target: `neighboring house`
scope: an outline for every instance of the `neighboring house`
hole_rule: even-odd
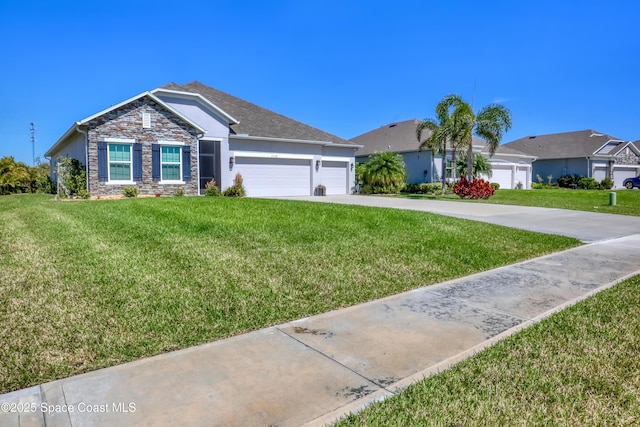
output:
[[[356,153],[356,161],[364,164],[372,153],[383,151],[390,151],[398,153],[402,156],[406,166],[408,183],[437,182],[442,182],[442,158],[440,154],[433,155],[429,150],[419,151],[419,146],[416,136],[416,130],[419,120],[415,119],[386,125],[351,139],[353,143],[363,145]],[[489,181],[499,183],[501,188],[511,189],[516,188],[520,183],[524,189],[531,188],[532,166],[535,157],[501,145],[491,158],[485,141],[473,137],[473,150],[480,153],[489,160],[492,166],[493,174]],[[448,161],[447,171],[447,180],[452,177],[451,165]],[[462,152],[458,151],[455,156],[466,158],[466,151]],[[447,151],[447,160],[452,158],[452,151],[449,147]],[[423,134],[423,139],[428,135]]]
[[[179,187],[188,195],[203,194],[206,184],[214,179],[222,190],[232,185],[236,173],[242,174],[247,196],[279,196],[312,195],[319,184],[325,185],[327,194],[351,194],[354,184],[354,152],[360,146],[333,135],[212,88],[196,81],[185,85],[171,84],[138,95],[77,122],[47,151],[54,180],[58,160],[63,157],[77,158],[87,169],[87,188],[92,196],[120,194],[125,186],[136,186],[141,194],[157,194],[172,195]]]
[[[626,178],[638,176],[640,172],[640,149],[637,144],[626,141],[592,130],[579,131],[524,137],[504,145],[537,157],[533,170],[534,175],[539,175],[545,182],[551,175],[554,182],[561,176],[574,174],[587,177],[592,177],[599,182],[608,177],[612,179],[615,188],[623,188],[623,182]]]

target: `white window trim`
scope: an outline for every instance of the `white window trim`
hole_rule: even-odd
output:
[[[136,140],[132,138],[114,138],[110,137],[108,138],[104,138],[104,141],[108,143],[127,143],[132,144],[136,142]]]
[[[164,162],[162,160],[162,148],[160,151],[160,174],[161,180],[160,178],[159,184],[176,184],[183,185],[186,183],[183,179],[183,152],[181,147],[186,144],[175,141],[158,141],[158,144],[166,146],[180,146],[179,152],[180,158],[179,167],[179,171],[181,179],[179,180],[164,180],[163,177],[162,167]],[[174,163],[166,163],[169,164],[176,164]]]
[[[135,185],[135,182],[133,180],[133,143],[135,143],[135,139],[111,138],[105,138],[105,142],[107,142],[107,167],[108,179],[106,183],[108,185]],[[111,165],[112,161],[110,159],[110,145],[112,144],[129,145],[129,153],[130,161],[128,162],[130,166],[130,180],[111,180]],[[114,163],[126,163],[124,162],[114,161]]]

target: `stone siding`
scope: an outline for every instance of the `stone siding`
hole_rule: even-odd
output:
[[[91,196],[98,196],[117,195],[121,194],[124,187],[133,186],[129,184],[119,185],[98,181],[98,154],[97,143],[103,141],[107,138],[116,138],[135,139],[136,143],[142,143],[142,181],[134,183],[140,195],[173,195],[176,190],[181,187],[186,195],[198,195],[198,180],[197,159],[198,147],[197,130],[169,111],[151,99],[145,96],[96,118],[88,122],[88,134],[89,162],[87,171],[89,178],[89,189]],[[174,141],[191,146],[191,180],[181,184],[161,184],[152,180],[152,145],[159,141]],[[151,128],[143,128],[143,113],[149,113],[151,118]]]
[[[628,146],[623,152],[617,155],[615,160],[616,164],[625,165],[636,165],[640,164],[640,157],[635,154]]]

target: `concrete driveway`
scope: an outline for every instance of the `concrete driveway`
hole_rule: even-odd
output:
[[[398,197],[351,195],[339,195],[320,197],[289,197],[284,199],[378,207],[423,211],[495,224],[532,231],[573,237],[587,243],[622,237],[633,234],[640,233],[640,217],[558,209],[507,205],[487,204],[421,199],[411,199]]]

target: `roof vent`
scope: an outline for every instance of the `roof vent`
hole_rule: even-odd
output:
[[[591,137],[598,136],[604,136],[603,134],[597,133],[593,133],[589,136]]]
[[[529,139],[534,139],[537,137],[535,136],[529,136]]]
[[[394,124],[389,125],[389,128],[392,128],[396,126],[397,124],[394,123]]]
[[[143,128],[151,128],[151,117],[150,113],[146,112],[143,112],[142,114],[142,118]]]

